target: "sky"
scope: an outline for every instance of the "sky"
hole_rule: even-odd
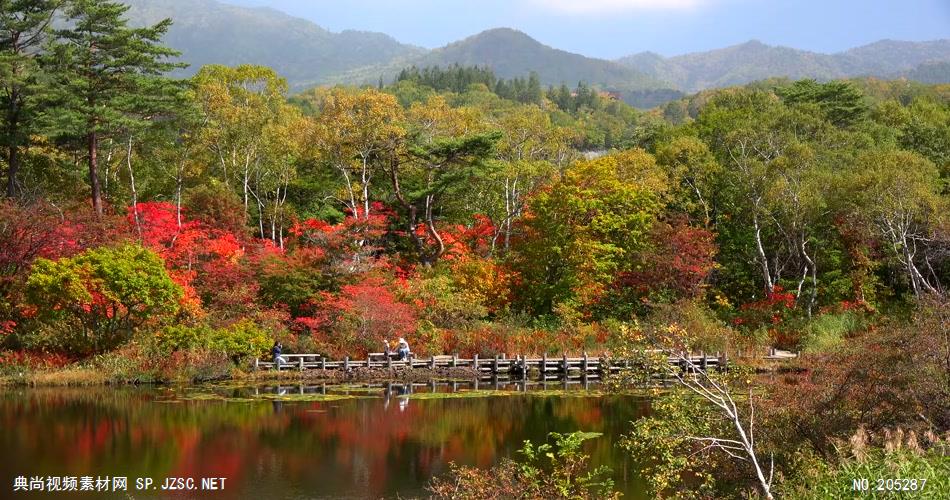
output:
[[[719,48],[755,39],[771,45],[782,45],[819,52],[833,53],[882,39],[919,41],[950,38],[950,0],[221,0],[227,3],[248,6],[268,6],[312,21],[332,31],[350,29],[383,32],[402,42],[429,48],[435,48],[491,28],[506,27],[518,29],[550,46],[594,57],[613,59],[641,51],[653,51],[667,56]]]

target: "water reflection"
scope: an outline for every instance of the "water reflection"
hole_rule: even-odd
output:
[[[144,389],[20,390],[0,392],[0,446],[5,451],[0,459],[0,491],[9,492],[14,478],[21,475],[97,476],[102,475],[135,477],[228,477],[224,493],[215,493],[212,498],[303,498],[416,496],[422,494],[430,476],[446,473],[449,462],[489,467],[505,456],[513,456],[525,439],[543,440],[548,432],[595,431],[606,435],[587,444],[596,464],[609,464],[615,471],[615,479],[628,498],[639,498],[642,488],[632,464],[613,444],[630,423],[645,411],[644,401],[631,397],[556,397],[531,394],[538,389],[560,389],[563,382],[511,384],[501,380],[475,384],[395,384],[342,388],[302,385],[247,388],[218,388],[214,393],[229,397],[223,401],[194,398],[197,389]],[[494,389],[526,393],[502,397],[417,399],[419,394]],[[360,399],[292,402],[257,398],[275,394],[299,396],[348,393]]]

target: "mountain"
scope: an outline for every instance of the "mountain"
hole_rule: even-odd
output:
[[[581,81],[613,91],[637,107],[650,107],[679,97],[685,92],[736,85],[774,77],[831,79],[856,76],[903,77],[931,83],[950,83],[950,40],[911,42],[884,40],[836,54],[821,54],[753,41],[727,48],[666,58],[653,52],[642,52],[614,61],[592,58],[546,46],[521,31],[505,28],[491,29],[431,51],[402,43],[385,34],[359,31],[331,32],[314,23],[268,8],[239,7],[212,0],[124,0],[130,7],[128,16],[132,25],[152,24],[167,17],[174,21],[164,43],[182,52],[181,59],[191,65],[175,75],[188,77],[205,64],[257,64],[269,66],[288,79],[292,89],[299,90],[315,85],[341,83],[358,84],[391,81],[400,70],[409,66],[477,65],[491,67],[500,78],[524,77],[534,70],[544,85],[575,85]]]
[[[436,65],[445,66],[452,64],[490,66],[498,77],[505,78],[522,77],[533,71],[537,73],[542,83],[548,85],[558,85],[562,83],[572,86],[581,81],[591,84],[614,88],[634,89],[655,88],[662,84],[634,69],[606,60],[591,58],[546,46],[522,32],[507,28],[499,28],[485,31],[415,58],[410,62],[420,67]]]
[[[666,58],[652,52],[644,52],[622,58],[616,62],[669,84],[677,89],[689,92],[748,83],[773,77],[830,79],[864,76],[891,78],[902,76],[912,77],[918,70],[932,79],[944,74],[944,69],[932,65],[950,62],[950,40],[923,42],[907,42],[884,40],[836,54],[824,54],[765,44],[757,40],[721,49]]]
[[[914,42],[883,40],[846,51],[833,56],[849,74],[860,76],[870,76],[874,75],[891,76],[901,73],[912,71],[925,64],[950,61],[950,39],[932,41]]]
[[[294,17],[270,8],[248,8],[233,6],[210,0],[123,0],[131,8],[127,14],[131,25],[152,24],[166,18],[172,18],[174,23],[165,39],[166,44],[182,53],[181,59],[190,64],[189,68],[178,72],[178,76],[189,76],[206,64],[236,65],[245,63],[271,66],[296,88],[322,83],[332,76],[360,67],[386,63],[398,58],[414,56],[423,53],[424,49],[400,43],[388,35],[379,33],[356,31],[331,32],[309,21]]]

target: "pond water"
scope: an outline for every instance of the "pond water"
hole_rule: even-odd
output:
[[[450,462],[488,468],[504,457],[514,457],[526,438],[540,443],[549,432],[595,431],[605,434],[585,444],[594,464],[611,466],[617,487],[629,498],[643,498],[643,486],[633,463],[615,444],[631,422],[648,411],[646,400],[633,396],[600,396],[581,390],[558,393],[508,385],[474,393],[469,386],[414,386],[330,388],[297,386],[243,388],[227,387],[172,388],[0,389],[0,498],[52,498],[51,493],[13,493],[16,477],[128,477],[128,493],[71,493],[78,498],[382,498],[423,496],[430,477],[446,473]],[[201,488],[200,478],[226,477],[223,490],[171,494],[158,489],[168,477],[196,478],[195,488]],[[141,492],[139,479],[151,478],[155,484]]]

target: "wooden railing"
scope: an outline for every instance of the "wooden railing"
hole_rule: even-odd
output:
[[[292,369],[303,370],[342,370],[347,371],[358,368],[376,368],[399,369],[417,368],[428,369],[451,368],[468,368],[484,375],[515,374],[524,377],[530,372],[537,372],[542,378],[547,375],[579,374],[594,375],[614,373],[637,366],[637,361],[629,359],[617,359],[590,356],[570,357],[565,354],[560,357],[543,356],[531,358],[523,356],[508,358],[504,356],[461,358],[456,355],[439,355],[426,358],[409,355],[407,359],[401,360],[393,354],[387,356],[383,353],[372,353],[365,359],[356,359],[330,360],[318,354],[290,354],[282,355],[283,362],[278,366],[273,361],[255,360],[255,370]],[[724,354],[709,355],[701,353],[681,356],[667,356],[669,364],[688,369],[690,363],[697,369],[724,369],[729,361]]]

